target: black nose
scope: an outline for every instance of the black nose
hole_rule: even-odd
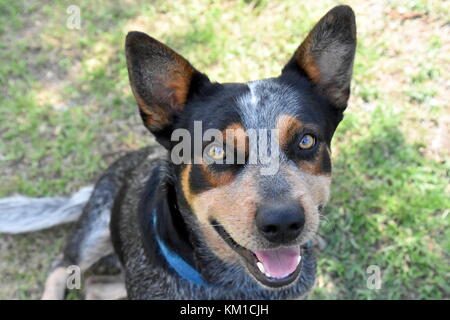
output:
[[[302,231],[305,223],[304,209],[300,205],[294,204],[281,204],[279,205],[267,205],[259,209],[256,215],[256,225],[261,234],[269,241],[279,244],[287,243],[295,239]]]

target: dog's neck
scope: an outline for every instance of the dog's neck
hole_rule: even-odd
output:
[[[195,232],[191,231],[197,229],[194,221],[188,221],[187,217],[195,216],[184,206],[180,204],[171,174],[171,166],[167,163],[162,163],[154,169],[150,176],[141,198],[139,214],[142,235],[147,249],[158,252],[161,259],[161,264],[167,265],[181,277],[204,285],[214,285],[218,280],[204,276],[202,271],[207,269],[202,258],[206,252],[210,252],[207,256],[213,257],[217,260],[217,264],[221,264],[209,249],[205,248],[205,243],[199,240]],[[198,273],[198,275],[191,276],[194,273]]]

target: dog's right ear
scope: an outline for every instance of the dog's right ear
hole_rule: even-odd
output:
[[[190,95],[203,83],[209,81],[207,77],[196,70],[187,60],[165,45],[145,34],[140,32],[129,32],[126,38],[125,50],[130,84],[139,108],[141,116],[145,125],[155,136],[158,142],[168,149],[171,145],[170,138],[173,129],[173,121],[182,111]]]
[[[332,9],[315,25],[306,38],[298,48],[288,64],[284,67],[283,72],[291,70],[300,71],[306,75],[315,85],[318,90],[325,95],[338,111],[343,111],[346,107],[350,92],[350,84],[356,47],[356,29],[355,16],[353,11],[349,6],[341,5]]]

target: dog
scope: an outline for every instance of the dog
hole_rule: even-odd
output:
[[[153,134],[159,145],[128,153],[109,167],[92,188],[85,188],[70,198],[45,198],[24,209],[27,198],[11,198],[0,203],[1,211],[7,212],[11,223],[0,222],[0,231],[7,232],[21,218],[29,231],[76,219],[82,210],[77,226],[68,241],[62,257],[55,262],[46,283],[43,299],[64,299],[68,267],[74,265],[85,271],[105,256],[120,261],[126,292],[118,287],[119,296],[135,299],[292,299],[305,298],[314,284],[316,271],[314,242],[317,236],[320,215],[328,200],[331,180],[331,140],[347,106],[356,45],[356,26],[354,13],[349,6],[339,6],[332,9],[315,25],[277,77],[243,83],[215,83],[169,47],[141,32],[130,32],[126,38],[125,50],[130,83],[145,127]],[[266,151],[260,138],[250,141],[250,130],[277,130],[266,140],[274,143],[268,154],[278,155],[265,164],[260,158],[250,163],[249,158],[253,152]],[[179,146],[174,139],[174,132],[186,133],[196,150],[182,150],[177,158],[172,155]],[[214,142],[195,139],[197,129],[202,137],[209,128],[220,134]],[[267,175],[262,171],[277,160],[276,170]],[[104,286],[111,295],[114,290]]]

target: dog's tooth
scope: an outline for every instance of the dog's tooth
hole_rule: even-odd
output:
[[[261,273],[265,274],[266,272],[264,267],[262,263],[261,262],[257,262],[257,266],[258,268],[261,272]]]
[[[297,261],[298,259],[297,264],[299,264],[301,260],[301,256],[299,255],[297,259]]]

